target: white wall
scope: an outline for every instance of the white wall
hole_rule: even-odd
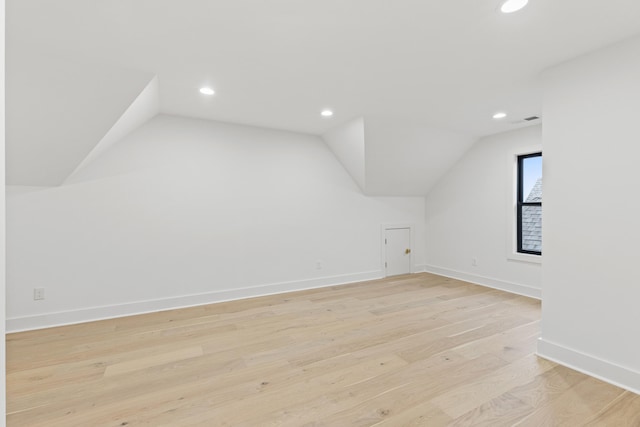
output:
[[[535,297],[540,297],[541,281],[541,264],[512,260],[511,227],[516,228],[511,217],[516,213],[511,209],[515,187],[513,172],[515,153],[541,146],[541,126],[534,126],[484,138],[477,142],[433,188],[427,197],[426,207],[427,267],[428,271]],[[477,266],[471,265],[474,257],[477,261]]]
[[[5,57],[4,53],[5,47],[5,0],[0,0],[0,44],[2,51],[2,55],[0,55],[0,319],[5,319],[5,309],[6,301],[5,292],[6,288],[5,281],[5,174]],[[5,426],[6,420],[6,380],[6,363],[5,340],[1,338],[0,343],[0,427]],[[5,337],[5,323],[0,320],[0,337]]]
[[[637,264],[640,259],[640,210],[638,164],[640,156],[640,78],[640,37],[625,42],[563,64],[547,72],[545,77],[544,134],[545,159],[543,241],[544,260],[543,325],[539,354],[640,392],[640,271]]]
[[[9,187],[7,212],[9,329],[31,328],[150,310],[381,277],[380,224],[408,223],[416,225],[415,270],[421,270],[424,257],[424,198],[373,198],[364,196],[325,143],[318,137],[160,115],[103,153],[82,171],[85,182],[53,188]],[[46,287],[45,301],[32,301],[34,287]]]

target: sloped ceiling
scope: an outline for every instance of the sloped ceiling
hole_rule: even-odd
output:
[[[7,49],[6,88],[6,158],[6,180],[8,185],[52,186],[61,185],[118,120],[154,76],[148,72],[125,69],[75,58],[67,58],[32,48],[30,49]]]
[[[640,3],[636,0],[531,0],[525,10],[507,15],[497,12],[502,0],[421,1],[417,0],[326,0],[319,2],[292,0],[121,0],[99,1],[75,0],[7,0],[7,164],[9,184],[59,185],[94,148],[152,79],[157,74],[160,112],[321,135],[341,124],[364,117],[366,129],[366,185],[372,194],[423,194],[476,138],[525,126],[521,118],[542,113],[538,76],[545,68],[639,33]],[[197,89],[208,84],[216,89],[215,97],[202,97]],[[506,110],[510,117],[499,122],[490,118],[498,110]],[[336,112],[331,120],[319,116],[319,110],[329,107]]]
[[[365,194],[376,196],[419,196],[427,194],[436,182],[463,154],[476,141],[473,137],[422,125],[402,118],[368,116],[350,121],[326,133],[323,138]]]
[[[366,191],[366,175],[365,152],[366,141],[365,140],[365,127],[363,118],[357,118],[335,128],[323,135],[324,140],[357,184],[361,190]]]
[[[113,126],[109,130],[100,141],[82,161],[78,166],[65,180],[63,184],[70,184],[79,182],[87,179],[85,172],[88,165],[119,141],[157,115],[159,111],[159,96],[158,79],[154,77],[132,103]]]
[[[417,123],[403,118],[369,116],[365,118],[365,156],[367,188],[366,193],[370,195],[387,196],[413,196],[426,195],[439,178],[469,149],[476,139],[470,136]]]

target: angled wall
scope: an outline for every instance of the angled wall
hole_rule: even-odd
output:
[[[381,277],[381,224],[414,224],[414,270],[421,270],[424,257],[424,197],[380,198],[365,197],[320,137],[159,115],[103,152],[84,169],[82,182],[51,188],[9,187],[7,207],[8,223],[8,329],[15,330],[176,307]],[[46,287],[46,300],[33,302],[33,287]]]

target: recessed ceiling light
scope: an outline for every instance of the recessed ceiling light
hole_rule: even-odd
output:
[[[322,111],[321,114],[324,117],[331,117],[333,115],[333,111],[326,109]]]
[[[207,87],[203,87],[199,90],[201,94],[208,95],[214,95],[215,93],[215,91],[211,88]]]
[[[506,0],[502,5],[500,9],[502,13],[512,13],[517,11],[523,8],[528,4],[528,0]]]
[[[506,117],[507,115],[506,113],[502,112],[498,112],[493,115],[493,119],[502,119]]]

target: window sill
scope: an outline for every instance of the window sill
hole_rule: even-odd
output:
[[[507,255],[507,259],[511,261],[523,262],[535,264],[542,264],[542,255],[534,255],[530,254],[518,253],[514,252]]]

